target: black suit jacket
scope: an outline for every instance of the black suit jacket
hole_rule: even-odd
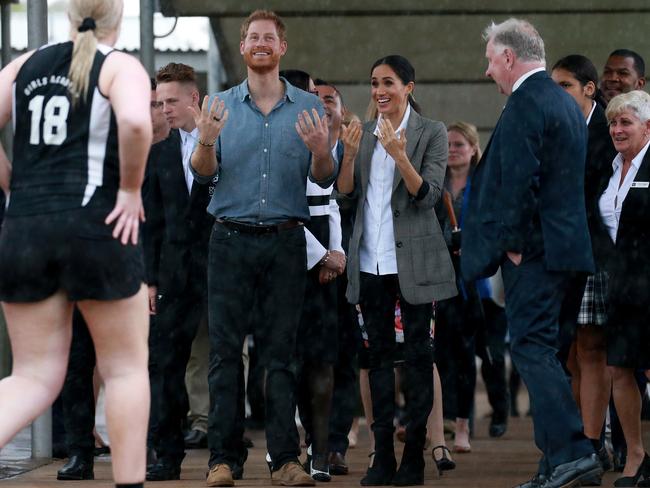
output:
[[[146,220],[143,230],[143,238],[148,284],[157,286],[161,294],[182,292],[186,288],[191,273],[193,285],[207,288],[207,257],[210,232],[214,219],[206,210],[214,188],[214,182],[204,185],[194,182],[191,193],[188,192],[182,165],[181,138],[178,130],[172,130],[167,139],[153,146],[148,161],[143,192]]]
[[[608,261],[614,250],[614,246],[600,215],[599,206],[599,198],[607,187],[613,171],[612,163],[617,153],[612,142],[606,117],[603,109],[598,104],[594,110],[588,128],[588,143],[585,173],[585,197],[588,223],[591,236],[594,258],[598,269],[606,269]]]
[[[620,218],[614,252],[608,263],[609,281],[608,288],[611,302],[618,304],[633,304],[638,305],[650,303],[650,187],[644,187],[650,180],[650,149],[646,154],[634,180],[639,185],[630,189],[623,203]]]
[[[575,101],[543,71],[530,76],[509,98],[482,158],[474,172],[464,223],[461,262],[463,277],[468,281],[491,276],[503,261],[508,250],[526,255],[542,253],[547,270],[555,271],[582,271],[593,272],[594,266],[585,208],[584,184],[587,132],[584,117]]]

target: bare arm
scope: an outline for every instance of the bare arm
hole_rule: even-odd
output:
[[[0,73],[0,129],[3,129],[12,117],[12,104],[13,84],[20,69],[25,62],[34,52],[31,51],[19,57],[7,65]],[[7,194],[9,193],[11,173],[11,163],[1,143],[0,144],[0,188]]]
[[[138,60],[132,56],[119,52],[114,52],[106,59],[100,73],[99,82],[100,91],[108,96],[115,115],[118,128],[118,134],[120,165],[120,184],[114,209],[104,221],[108,225],[115,223],[112,236],[120,239],[123,244],[137,244],[139,223],[144,220],[144,212],[141,195],[141,190],[146,162],[152,139],[152,127],[149,109],[150,97],[150,84],[148,75]]]

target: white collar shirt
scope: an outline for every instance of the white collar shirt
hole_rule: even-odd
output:
[[[590,122],[596,107],[596,102],[594,101],[592,101],[592,107],[588,116],[586,120],[586,125],[588,126]]]
[[[188,193],[191,193],[192,186],[194,178],[191,171],[190,164],[191,156],[195,146],[198,136],[198,127],[189,132],[179,128],[179,131],[181,138],[182,161],[183,171]]]
[[[623,163],[623,158],[620,153],[615,157],[612,164],[613,168],[613,173],[609,181],[608,187],[599,199],[599,208],[601,216],[611,239],[615,244],[619,225],[621,212],[624,201],[632,185],[650,144],[650,140],[632,161],[629,169],[622,183],[621,179]]]
[[[512,93],[513,93],[523,84],[525,80],[534,74],[543,71],[545,71],[545,67],[540,67],[531,70],[523,74],[513,85],[512,89]]]
[[[395,160],[387,153],[379,140],[377,140],[371,160],[369,180],[364,205],[364,213],[363,232],[360,247],[360,271],[378,275],[397,274],[397,264],[391,202],[395,168]],[[407,108],[401,122],[397,128],[396,133],[406,128],[411,112],[410,104],[407,104]],[[375,128],[374,135],[378,134],[379,129]]]

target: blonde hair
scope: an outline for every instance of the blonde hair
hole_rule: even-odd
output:
[[[639,90],[635,90],[622,94],[618,95],[611,99],[608,105],[605,113],[609,123],[617,116],[626,111],[632,111],[641,122],[644,123],[650,120],[650,95],[644,91]]]
[[[68,10],[71,30],[74,34],[72,59],[68,75],[70,82],[69,90],[74,105],[80,99],[86,99],[88,91],[90,73],[94,60],[97,47],[97,40],[104,38],[118,29],[122,16],[123,0],[70,0]],[[77,31],[87,17],[95,22],[95,27],[81,32]]]
[[[475,152],[470,161],[470,166],[476,166],[481,158],[482,153],[481,153],[479,136],[477,128],[472,124],[461,121],[457,121],[448,125],[447,130],[448,132],[453,131],[458,133],[466,139]]]

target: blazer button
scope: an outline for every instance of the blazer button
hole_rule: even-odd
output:
[[[399,248],[401,248],[403,245],[401,241],[397,241],[396,243],[396,247]]]
[[[399,210],[395,210],[394,215],[395,219],[396,218],[400,216],[400,214]]]

